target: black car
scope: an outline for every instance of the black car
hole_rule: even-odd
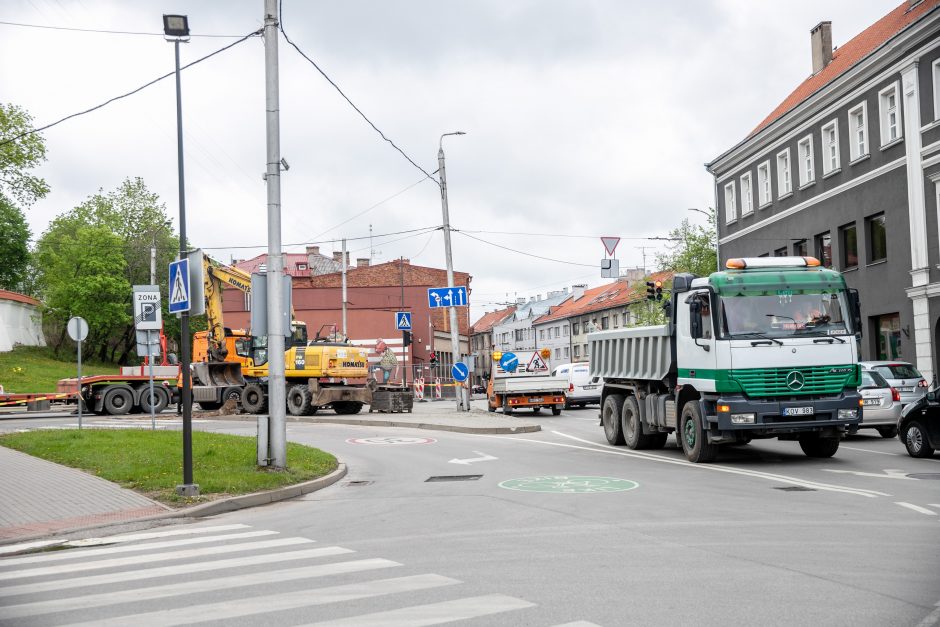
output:
[[[925,396],[905,407],[898,422],[899,437],[906,447],[909,454],[913,457],[922,458],[931,457],[936,449],[940,448],[940,392],[932,391]]]

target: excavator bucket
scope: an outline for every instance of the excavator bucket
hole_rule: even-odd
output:
[[[199,362],[192,364],[192,369],[194,381],[198,385],[223,387],[236,386],[243,386],[246,384],[241,369],[241,364],[234,362]]]

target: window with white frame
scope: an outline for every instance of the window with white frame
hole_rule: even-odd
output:
[[[850,161],[854,161],[868,154],[867,125],[867,103],[863,102],[858,105],[849,111],[849,133]]]
[[[569,327],[566,323],[563,327],[563,336],[567,337],[568,335],[569,337]]]
[[[837,120],[833,120],[822,128],[823,173],[827,174],[838,170],[840,166],[840,156]]]
[[[751,172],[748,172],[740,177],[741,189],[741,212],[742,216],[752,213],[753,209],[753,198]]]
[[[799,179],[801,187],[811,183],[815,180],[814,151],[812,134],[803,138],[798,144],[799,164]]]
[[[900,110],[898,104],[898,84],[896,83],[879,92],[880,141],[882,146],[892,142],[898,139],[902,136],[903,132],[900,122]],[[936,63],[934,68],[937,69]]]
[[[933,88],[934,100],[934,120],[940,121],[940,58],[939,60],[934,61],[932,65]]]
[[[771,202],[772,198],[770,174],[770,162],[766,161],[758,167],[758,196],[759,200],[758,205],[760,207],[768,204]]]
[[[735,186],[733,181],[726,184],[724,188],[725,196],[725,215],[727,223],[733,222],[737,216],[737,209],[735,193]]]
[[[788,148],[777,154],[778,195],[778,198],[792,192],[792,182],[790,168],[790,153]]]
[[[569,358],[569,347],[565,346],[563,350],[564,350],[564,356],[566,359]]]

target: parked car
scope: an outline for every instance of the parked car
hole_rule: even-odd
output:
[[[902,409],[900,393],[887,382],[876,370],[862,370],[859,391],[863,399],[863,418],[859,428],[876,428],[883,438],[893,438],[898,434],[897,425]]]
[[[902,406],[915,402],[927,394],[928,384],[920,372],[909,363],[900,361],[864,361],[859,363],[863,370],[873,370],[879,374],[894,388],[899,392]]]
[[[905,446],[910,456],[917,458],[931,457],[936,449],[940,447],[940,400],[936,391],[931,392],[905,407],[898,424],[900,439]]]
[[[565,409],[576,406],[584,407],[588,404],[600,404],[600,394],[604,381],[598,377],[591,377],[588,364],[583,362],[558,365],[551,373],[552,376],[568,377],[568,388],[565,394]]]

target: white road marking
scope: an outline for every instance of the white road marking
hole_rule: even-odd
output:
[[[927,515],[936,516],[937,514],[936,512],[920,506],[905,502],[894,502],[898,505],[912,510],[913,511]]]
[[[594,623],[588,621],[581,620],[577,621],[556,625],[553,627],[601,627]]]
[[[286,569],[274,571],[250,572],[222,578],[210,578],[143,588],[107,592],[83,596],[7,606],[3,608],[2,615],[5,620],[57,612],[83,610],[127,603],[159,599],[186,594],[203,593],[242,587],[351,573],[401,566],[398,562],[376,558]]]
[[[837,492],[872,498],[891,495],[883,492],[858,488],[828,484],[765,472],[748,470],[713,464],[694,464],[688,461],[668,458],[661,455],[631,451],[620,450],[616,447],[596,443],[556,431],[552,431],[553,434],[590,445],[590,448],[568,444],[514,436],[510,438],[506,436],[498,435],[478,434],[474,437],[498,438],[514,442],[518,441],[590,451],[599,453],[616,455],[682,466],[699,470],[734,474],[812,488],[818,490]]]
[[[881,473],[874,473],[859,471],[855,471],[836,469],[822,469],[823,471],[835,473],[850,474],[859,476],[880,478],[913,480],[917,479],[907,476],[906,472],[898,469],[886,469]]]
[[[209,543],[224,540],[241,539],[275,535],[279,532],[264,530],[257,530],[233,534],[197,537],[178,540],[131,545],[111,546],[104,548],[75,551],[67,551],[11,558],[0,561],[0,568],[24,564],[39,563],[45,563],[98,556],[130,552],[134,552]]]
[[[934,507],[940,508],[940,504],[935,503],[933,504],[929,504],[929,506]]]
[[[104,585],[211,571],[217,570],[238,569],[267,564],[309,559],[354,553],[353,550],[335,546],[331,546],[277,553],[269,553],[247,557],[198,562],[100,575],[86,576],[72,579],[48,581],[21,585],[0,587],[0,597],[4,597],[64,590],[80,587]]]
[[[457,580],[433,574],[418,575],[333,586],[316,589],[305,589],[287,593],[265,595],[260,603],[258,598],[244,598],[200,605],[189,605],[178,608],[91,621],[84,623],[73,623],[73,627],[123,627],[127,625],[165,627],[173,625],[186,625],[203,621],[215,621],[267,614],[274,612],[369,598],[386,595],[424,590],[462,583]]]
[[[441,624],[509,611],[534,607],[534,603],[500,594],[487,595],[444,602],[409,607],[335,620],[308,624],[304,627],[416,627]]]
[[[242,524],[229,524],[204,527],[194,527],[190,526],[168,529],[163,531],[126,534],[94,538],[90,538],[65,542],[65,546],[76,547],[83,547],[135,541],[182,535],[188,535],[219,532],[250,528],[250,525]]]
[[[315,542],[305,538],[284,538],[266,541],[245,543],[144,555],[109,559],[75,564],[68,564],[12,570],[7,572],[0,573],[0,581],[50,575],[54,575],[115,567],[180,559],[184,559],[252,550],[256,550],[310,543]]]
[[[840,449],[852,450],[855,451],[871,453],[886,455],[895,456],[902,456],[902,454],[889,452],[872,450],[868,449],[864,449],[840,445]]]
[[[449,463],[468,465],[474,462],[487,461],[491,461],[499,459],[490,455],[477,451],[472,452],[480,457],[472,458],[460,459],[456,458],[449,460],[448,464]]]

